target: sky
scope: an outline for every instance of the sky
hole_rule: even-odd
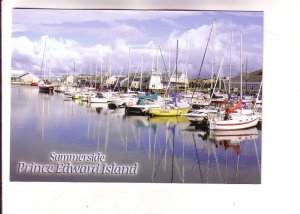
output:
[[[163,72],[175,72],[177,55],[177,72],[187,72],[189,78],[209,78],[212,73],[226,76],[230,75],[229,69],[231,64],[231,76],[237,75],[240,71],[240,62],[242,57],[243,65],[243,71],[254,71],[263,68],[263,12],[213,11],[132,10],[69,10],[47,9],[13,9],[12,26],[12,73],[31,72],[39,76],[46,75],[57,76],[65,74],[78,74],[82,73],[93,74],[110,71],[116,75],[125,75],[129,72],[148,72],[157,67]]]

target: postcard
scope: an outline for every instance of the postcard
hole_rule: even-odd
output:
[[[270,68],[277,69],[269,63],[270,48],[265,48],[268,43],[279,38],[271,31],[277,27],[264,25],[271,15],[258,7],[253,7],[249,10],[235,7],[190,7],[138,6],[111,7],[103,3],[101,7],[78,5],[66,7],[39,7],[29,3],[24,6],[11,6],[5,12],[9,21],[2,34],[8,37],[4,46],[11,50],[2,56],[5,65],[2,69],[4,94],[2,104],[3,124],[8,126],[3,130],[4,192],[6,198],[5,211],[21,211],[21,207],[13,207],[13,201],[18,200],[26,212],[43,211],[59,200],[58,210],[63,207],[64,202],[74,204],[74,212],[94,211],[99,209],[98,201],[103,201],[103,210],[119,212],[125,208],[132,211],[136,205],[141,212],[151,213],[151,204],[147,203],[151,198],[174,200],[176,205],[160,210],[162,212],[192,210],[181,206],[178,198],[191,193],[183,202],[195,201],[201,191],[211,197],[218,191],[230,192],[251,191],[245,198],[252,198],[254,189],[260,190],[261,194],[255,202],[271,192],[263,184],[269,178],[265,172],[271,171],[269,154],[262,148],[269,148],[271,142],[276,142],[270,132],[281,136],[277,126],[273,127],[268,118],[273,117],[270,108],[270,99],[273,95],[269,89],[275,85],[270,77]],[[214,206],[214,201],[202,196],[206,209]],[[244,202],[240,199],[227,198],[231,207]],[[129,195],[126,200],[120,199],[124,192]],[[37,206],[30,205],[29,200],[39,202]],[[160,199],[155,208],[163,207]],[[78,195],[86,195],[85,201]],[[274,181],[282,179],[279,175]]]
[[[95,10],[31,9],[14,8],[12,12],[12,35],[13,45],[11,57],[12,64],[11,91],[10,181],[48,181],[172,183],[230,183],[259,184],[261,180],[261,150],[262,96],[263,12],[158,10]]]

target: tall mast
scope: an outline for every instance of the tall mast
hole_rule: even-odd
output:
[[[233,32],[231,32],[230,45],[230,57],[229,61],[230,59],[229,66],[229,94],[231,91],[231,78],[232,66],[231,62],[232,58],[232,44]]]
[[[169,50],[168,63],[168,78],[170,78],[171,72],[171,61],[170,63],[171,58],[170,60],[171,54],[171,46],[169,41]]]
[[[45,81],[45,71],[43,70],[44,62],[45,52],[47,40],[45,40],[45,42],[43,52],[42,62],[41,69],[41,73],[43,73],[43,78]]]
[[[246,80],[245,81],[246,83],[245,87],[246,93],[248,92],[247,88],[248,82],[248,73],[247,60],[246,61],[246,69],[245,67],[246,71]]]
[[[213,23],[209,34],[209,35],[205,49],[202,59],[201,64],[197,77],[197,79],[199,79],[203,65],[204,60],[207,50],[211,36],[213,28]],[[196,87],[195,86],[192,96],[191,100],[192,99],[193,99],[196,89]]]
[[[140,77],[140,91],[142,91],[142,82],[143,84],[142,78],[143,72],[142,74],[143,68],[143,61],[144,57],[142,53],[142,60],[141,64]]]
[[[176,52],[176,62],[175,67],[176,65],[175,69],[176,73],[176,86],[175,84],[176,91],[177,93],[177,89],[178,77],[177,69],[178,59],[178,40],[177,38]]]
[[[187,86],[186,82],[187,78],[188,67],[189,55],[189,41],[190,31],[188,31],[187,41],[187,45],[186,60],[186,67],[184,85],[185,83],[185,92],[187,95]]]
[[[129,89],[129,79],[130,65],[130,49],[129,47],[129,51],[128,64],[128,77],[127,90]]]
[[[212,55],[211,70],[211,79],[212,81],[214,74],[214,65],[215,61],[214,63],[215,47],[215,21],[214,19],[212,26],[212,48],[211,46]],[[211,80],[211,89],[213,88],[213,83]]]
[[[98,62],[98,55],[99,53],[97,48],[97,53],[95,63],[95,85],[94,83],[96,89],[97,80],[97,76]]]
[[[110,49],[109,56],[109,72],[110,78],[112,75],[112,58],[111,54],[112,56],[112,52]]]
[[[159,46],[157,46],[157,50],[156,59],[156,70],[158,71],[159,70],[158,67],[158,60],[159,50]]]
[[[102,56],[102,51],[100,51],[100,87],[102,90],[103,84],[103,73],[102,75],[103,70],[101,69],[103,69]]]
[[[75,71],[76,73],[75,66],[75,62],[74,60],[73,67],[73,74],[75,77]]]
[[[75,70],[76,72],[75,67],[75,62],[74,60],[73,67],[73,74],[75,80]],[[73,81],[72,86],[74,86],[74,82]],[[78,85],[77,84],[77,86],[78,86]]]
[[[220,63],[217,75],[217,79],[214,85],[211,95],[210,99],[212,99],[212,97],[216,87],[218,78],[219,78],[221,70],[222,70],[223,63],[227,52],[227,50],[229,46],[230,39],[228,37],[228,40],[224,54],[222,59]]]
[[[48,61],[48,81],[50,81],[50,77],[51,63],[51,59],[49,56]]]
[[[112,76],[110,75],[109,62],[109,54],[107,51],[107,64],[106,68],[107,78],[108,79]],[[106,84],[108,84],[108,81],[106,81]]]
[[[242,41],[243,43],[242,38],[243,34],[242,36],[242,30],[240,33],[240,74],[241,72],[240,79],[240,97],[242,101],[242,93],[243,95],[242,90],[242,77],[243,67],[242,69],[243,65],[243,61],[242,63],[243,58],[241,57],[243,57],[242,54]]]
[[[91,63],[91,58],[90,56],[89,65],[89,77],[90,75],[89,82],[89,88],[91,88],[91,80],[92,82],[91,73],[91,65],[92,61]]]
[[[154,54],[154,50],[150,52],[152,52],[152,67],[151,72],[154,71],[154,56],[155,58]],[[153,47],[153,49],[154,49],[154,48]]]

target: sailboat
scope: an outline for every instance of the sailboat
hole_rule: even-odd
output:
[[[208,125],[209,129],[218,130],[232,130],[245,129],[253,127],[257,125],[259,120],[260,116],[256,114],[243,114],[242,111],[242,96],[241,96],[240,100],[235,106],[226,108],[226,110],[225,117],[215,117],[211,118],[208,122]],[[241,83],[240,94],[242,95],[242,32],[241,34],[241,48],[240,52],[241,58],[240,62],[241,76]],[[240,113],[233,113],[236,109],[240,109]]]
[[[53,93],[54,89],[54,87],[51,83],[50,81],[45,78],[45,70],[43,70],[44,60],[46,45],[46,40],[45,43],[43,53],[42,63],[41,68],[42,73],[43,71],[44,80],[38,83],[39,89],[40,92],[47,93]]]
[[[187,114],[190,109],[190,105],[184,100],[181,100],[181,97],[182,98],[180,94],[174,94],[172,100],[168,102],[169,103],[163,105],[159,108],[150,108],[148,111],[149,114],[153,116],[179,116],[183,114]]]
[[[54,89],[54,87],[51,83],[50,81],[46,80],[43,81],[38,84],[39,88],[39,91],[45,93],[53,93]]]
[[[162,104],[162,98],[157,94],[159,93],[155,92],[154,95],[143,95],[138,97],[138,100],[136,104],[127,103],[129,104],[125,106],[125,114],[128,115],[145,115],[147,114],[149,109],[158,108],[160,108]]]
[[[173,97],[171,101],[163,105],[159,108],[151,109],[148,111],[150,115],[155,116],[179,116],[182,114],[186,114],[190,110],[190,106],[186,100],[185,101],[184,97],[179,94],[175,93],[172,93]],[[177,77],[177,73],[178,53],[178,39],[177,41],[176,60],[175,69],[176,73],[176,77]],[[170,84],[170,80],[169,79],[169,83],[168,88]],[[177,80],[176,83],[177,85]]]

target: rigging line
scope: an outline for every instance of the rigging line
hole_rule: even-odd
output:
[[[259,169],[259,173],[261,173],[261,167],[259,158],[257,146],[256,139],[253,139],[253,142],[255,150],[257,161]]]
[[[171,84],[171,77],[173,76],[176,69],[176,65],[174,65],[174,68],[171,75],[170,76],[166,90],[165,94],[164,94],[166,97],[169,88]],[[178,62],[181,56],[181,54],[183,50],[184,49],[181,49],[177,57],[177,62]]]
[[[45,81],[45,74],[43,72],[44,61],[45,51],[47,42],[47,38],[45,41],[43,52],[42,62],[41,69],[41,73],[43,73],[43,77]]]
[[[163,62],[164,67],[166,72],[168,71],[166,65],[162,52],[160,45],[159,43],[158,45],[160,52]],[[169,76],[169,78],[170,78],[170,77]]]
[[[119,77],[116,82],[115,87],[114,85],[113,92],[114,92],[116,87],[118,84],[120,77],[121,73],[122,74],[124,67],[126,63],[124,63],[120,72]]]
[[[220,77],[220,73],[222,69],[223,64],[228,48],[230,40],[228,40],[226,48],[222,59],[219,66],[217,78],[214,85],[213,90],[211,94],[210,99],[211,100],[217,84],[217,80],[218,81]]]
[[[193,134],[192,137],[193,135],[193,140],[195,148],[196,155],[197,157],[197,161],[199,169],[200,176],[201,178],[201,183],[203,181],[203,177],[202,173],[200,160],[199,155],[197,149],[197,147],[195,139],[194,132]]]
[[[176,159],[174,155],[174,159],[173,163],[174,161],[173,165],[176,167],[177,171],[179,177],[182,177],[182,175],[180,171],[178,162],[177,157]],[[171,140],[171,138],[169,138],[168,143],[169,144],[170,144],[170,148],[172,152],[172,154],[175,152],[174,145],[173,148],[170,142]],[[175,136],[173,134],[173,142],[175,140]],[[177,127],[175,125],[174,123],[174,127]]]
[[[213,23],[209,34],[209,35],[206,46],[202,60],[201,64],[197,78],[198,79],[199,79],[203,65],[205,56],[207,51],[208,46],[211,36],[211,35],[213,28]],[[191,100],[192,99],[193,99],[196,88],[195,86],[192,96]]]
[[[172,148],[173,146],[172,156],[171,173],[172,171],[171,176],[172,176],[171,179],[171,183],[173,183],[174,177],[174,166],[175,152],[175,138],[173,135]]]

